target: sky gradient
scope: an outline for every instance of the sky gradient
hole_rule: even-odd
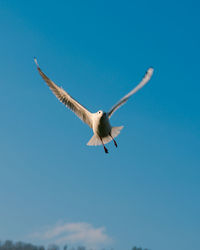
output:
[[[70,244],[84,243],[89,246],[102,247],[112,247],[117,250],[128,250],[135,245],[157,250],[200,249],[200,193],[200,97],[199,69],[200,65],[199,1],[100,1],[8,1],[0,0],[0,82],[1,86],[0,97],[0,139],[0,240],[19,240],[41,244],[49,244],[65,236]],[[139,82],[150,65],[154,68],[154,74],[150,82],[113,115],[110,122],[114,126],[124,125],[124,129],[116,139],[118,146],[117,150],[112,143],[108,144],[109,154],[105,154],[102,147],[89,147],[85,145],[92,136],[92,131],[60,103],[50,91],[39,75],[33,61],[35,55],[43,71],[54,81],[68,92],[91,111],[95,112],[100,109],[107,111]]]

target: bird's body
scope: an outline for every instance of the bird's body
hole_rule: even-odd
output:
[[[141,88],[149,81],[153,73],[153,69],[150,67],[146,74],[140,83],[131,91],[125,96],[115,105],[113,107],[109,112],[104,112],[101,110],[95,113],[92,113],[79,103],[73,98],[65,91],[59,87],[44,74],[40,68],[38,64],[36,59],[34,59],[38,70],[40,74],[44,80],[58,99],[70,109],[84,122],[92,129],[94,134],[90,140],[90,141],[86,144],[90,146],[103,145],[105,152],[108,153],[108,149],[104,145],[112,140],[117,148],[117,144],[114,138],[117,137],[123,127],[124,126],[116,127],[112,127],[110,123],[110,118],[114,112],[128,100],[130,96],[137,92]]]
[[[107,137],[111,132],[112,127],[111,127],[109,119],[107,115],[108,114],[102,111],[98,111],[98,112],[94,114],[93,119],[93,131],[95,135],[97,135],[102,138]]]

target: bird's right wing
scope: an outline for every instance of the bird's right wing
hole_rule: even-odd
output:
[[[140,89],[150,80],[153,73],[153,68],[149,68],[142,80],[137,86],[121,99],[118,103],[114,105],[110,111],[108,113],[108,117],[110,118],[114,112],[126,102],[129,98],[131,96],[134,94]]]
[[[81,120],[87,124],[92,128],[92,113],[89,111],[74,99],[64,90],[60,87],[59,87],[44,74],[40,68],[37,62],[36,58],[34,58],[38,71],[41,76],[50,88],[55,95],[61,102],[75,113]]]

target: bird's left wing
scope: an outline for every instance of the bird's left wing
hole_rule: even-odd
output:
[[[142,80],[137,86],[121,99],[117,104],[112,107],[112,108],[108,113],[108,117],[110,118],[114,112],[128,100],[130,96],[132,96],[134,94],[140,89],[150,80],[153,73],[153,68],[149,68]]]
[[[78,102],[74,99],[64,90],[60,87],[59,87],[44,74],[40,68],[37,62],[36,58],[34,58],[38,71],[41,76],[50,88],[55,95],[61,102],[75,113],[81,120],[87,124],[92,128],[92,113],[89,111]]]

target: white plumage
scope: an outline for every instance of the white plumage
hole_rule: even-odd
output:
[[[92,113],[83,106],[73,98],[64,90],[58,86],[45,75],[40,68],[37,62],[36,58],[34,58],[37,68],[41,76],[47,84],[58,99],[70,109],[84,122],[93,130],[94,134],[90,140],[90,141],[86,144],[90,146],[103,145],[105,152],[108,153],[108,149],[104,145],[112,140],[117,148],[117,144],[114,138],[118,136],[123,126],[117,127],[112,127],[109,120],[113,113],[126,102],[129,98],[145,85],[150,79],[153,73],[153,68],[149,68],[142,80],[138,85],[120,100],[117,104],[113,106],[109,112],[105,112],[101,111],[101,110],[95,113]]]

